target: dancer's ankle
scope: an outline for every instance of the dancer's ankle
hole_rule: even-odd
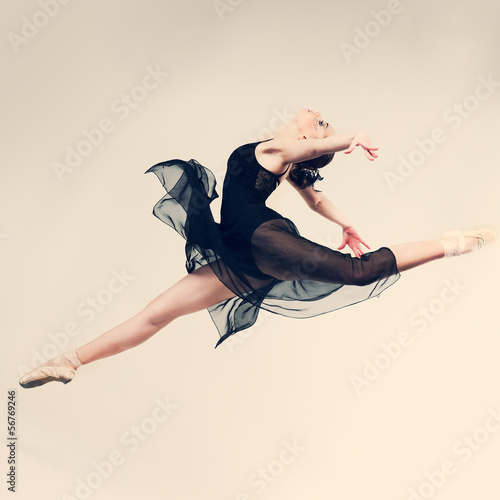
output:
[[[75,369],[78,369],[82,364],[76,352],[76,350],[71,350],[73,351],[68,351],[63,354],[64,359]]]
[[[442,240],[438,240],[441,244],[443,248],[444,253],[443,258],[447,258],[456,256],[460,255],[460,253],[457,248],[457,245],[449,240],[445,239],[440,239]]]
[[[468,231],[460,230],[450,230],[444,231],[439,240],[443,247],[444,251],[444,257],[449,257],[458,256],[471,253],[481,249],[485,245],[491,243],[495,238],[495,232],[489,228],[480,228],[480,229]]]

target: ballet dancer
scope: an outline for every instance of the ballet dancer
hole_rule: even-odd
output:
[[[186,239],[187,275],[151,301],[132,317],[84,345],[55,357],[21,377],[19,384],[25,388],[37,387],[51,381],[70,382],[81,366],[119,353],[139,345],[179,317],[205,309],[211,314],[220,336],[217,346],[230,336],[253,325],[261,308],[288,317],[305,318],[328,312],[377,296],[399,279],[401,272],[444,257],[458,256],[476,251],[495,238],[493,230],[486,228],[471,231],[453,230],[443,232],[440,239],[401,243],[365,253],[363,246],[370,249],[353,225],[314,184],[322,179],[318,171],[331,162],[336,153],[350,154],[355,148],[362,148],[368,160],[373,161],[379,156],[366,131],[337,134],[318,112],[301,108],[292,119],[266,139],[238,147],[229,158],[223,186],[220,223],[214,222],[210,202],[218,196],[213,173],[195,160],[170,160],[154,165],[145,173],[154,172],[167,192],[154,207],[153,214]],[[342,244],[335,250],[301,237],[293,222],[267,206],[265,201],[286,179],[311,209],[342,228]],[[354,256],[339,251],[347,246],[352,250]]]

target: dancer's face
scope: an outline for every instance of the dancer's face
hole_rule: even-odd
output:
[[[332,134],[333,134],[333,130],[327,121],[323,119],[320,112],[304,108],[300,108],[297,112],[296,117],[300,134],[308,138],[323,138]]]

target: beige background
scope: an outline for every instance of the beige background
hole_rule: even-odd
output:
[[[18,499],[240,499],[407,499],[411,488],[438,499],[498,499],[500,431],[481,431],[491,411],[500,409],[500,341],[498,329],[498,243],[477,254],[431,264],[409,272],[379,298],[307,321],[264,316],[256,327],[213,350],[219,336],[206,311],[180,319],[139,348],[83,368],[70,385],[54,384],[26,392],[16,384],[21,369],[51,344],[68,322],[76,322],[81,333],[67,340],[68,348],[80,345],[127,318],[185,274],[183,239],[150,214],[163,189],[154,175],[142,175],[149,166],[169,158],[196,158],[222,178],[227,157],[238,145],[265,134],[299,106],[317,109],[341,132],[365,127],[380,148],[380,160],[370,164],[358,150],[350,156],[337,155],[320,187],[353,222],[373,249],[393,243],[438,237],[444,228],[490,226],[500,230],[498,191],[499,87],[458,125],[454,105],[474,105],[473,95],[481,77],[500,82],[498,2],[491,0],[433,2],[401,0],[398,13],[382,28],[372,14],[397,5],[384,0],[358,2],[221,0],[218,8],[210,1],[72,1],[63,6],[24,44],[11,42],[34,17],[43,25],[42,5],[32,0],[6,6],[2,18],[3,99],[0,206],[2,398],[5,413],[7,389],[18,390]],[[335,247],[340,244],[340,229],[309,211],[289,186],[272,197],[270,205],[293,219],[304,236]],[[400,156],[406,157],[439,126],[447,139],[392,192],[383,173],[397,170]],[[76,168],[58,180],[52,166],[105,118],[115,127]],[[404,331],[413,340],[385,370],[357,393],[351,376],[363,376],[366,360],[383,359],[381,343],[393,341]],[[142,82],[148,66],[169,74],[123,119],[112,103]],[[423,483],[447,460],[455,470],[435,492]],[[373,36],[348,60],[341,49],[366,27]],[[112,300],[91,320],[78,307],[95,296]],[[110,455],[123,458],[108,477],[99,480],[93,464],[109,460]],[[114,269],[133,277],[121,291],[105,292]],[[156,423],[158,398],[179,405],[165,422]],[[440,301],[448,280],[462,286],[448,303]],[[472,433],[482,443],[468,456],[461,442]],[[130,439],[135,427],[146,433],[134,450]],[[294,441],[303,448],[295,457],[283,449]],[[430,305],[437,314],[425,322],[420,314]],[[92,483],[90,491],[77,490],[78,480]],[[2,474],[7,471],[5,451],[0,458]],[[255,478],[265,470],[269,480]]]

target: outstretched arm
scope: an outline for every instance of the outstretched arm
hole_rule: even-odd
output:
[[[370,248],[361,238],[351,223],[329,199],[321,192],[317,191],[311,186],[301,189],[297,186],[287,177],[287,179],[298,192],[310,208],[317,213],[342,227],[342,233],[343,239],[342,244],[338,247],[339,251],[347,245],[353,250],[356,257],[360,257],[364,253],[361,244],[370,249]]]
[[[299,140],[291,138],[278,138],[267,143],[263,146],[267,151],[280,157],[282,165],[285,166],[291,163],[296,163],[318,157],[324,154],[342,151],[349,155],[358,145],[363,148],[368,159],[372,161],[378,156],[376,152],[378,148],[373,146],[366,131],[360,130],[356,132],[344,134],[333,134],[323,138],[312,138]]]

